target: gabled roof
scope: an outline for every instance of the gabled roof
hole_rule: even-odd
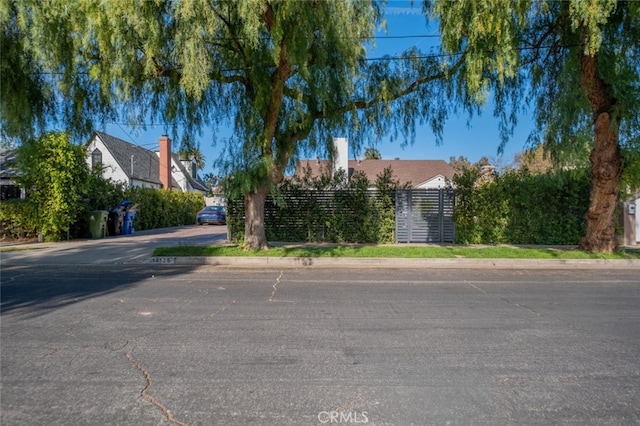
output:
[[[202,181],[198,178],[194,179],[184,166],[182,162],[177,154],[172,154],[173,161],[177,164],[183,174],[187,179],[192,188],[201,191],[206,192],[208,191],[206,187]]]
[[[95,134],[104,144],[128,178],[152,183],[160,185],[161,183],[159,173],[159,156],[154,152],[105,133],[96,131]],[[172,187],[179,188],[178,184],[172,177]],[[132,157],[133,159],[133,168],[132,165]]]
[[[10,179],[21,174],[15,169],[16,157],[16,150],[12,149],[6,149],[2,148],[4,149],[0,149],[0,179]]]
[[[348,174],[350,178],[356,170],[364,172],[370,182],[374,183],[379,175],[389,166],[393,172],[393,178],[403,184],[409,183],[415,187],[440,175],[448,179],[452,179],[455,173],[453,167],[443,160],[349,160],[348,165],[349,169]],[[331,162],[327,160],[299,160],[296,169],[296,175],[302,175],[304,168],[309,167],[314,177],[329,173],[331,169]]]

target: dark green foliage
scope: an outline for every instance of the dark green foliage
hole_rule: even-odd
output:
[[[472,169],[467,169],[453,178],[456,189],[456,210],[455,214],[457,242],[475,244],[486,243],[533,244],[548,244],[573,245],[578,244],[585,231],[584,215],[589,205],[590,175],[584,170],[571,170],[545,174],[531,174],[525,171],[515,171],[494,177],[492,181],[477,185],[479,173]]]
[[[87,189],[78,207],[73,213],[68,235],[72,238],[83,238],[88,236],[88,225],[87,216],[89,212],[96,210],[110,210],[123,200],[131,200],[136,207],[136,213],[134,224],[135,230],[141,230],[184,225],[195,224],[195,215],[205,205],[202,195],[179,192],[136,187],[132,188],[125,188],[121,185],[105,179],[96,174],[90,174],[86,185],[82,187]],[[42,217],[38,212],[38,205],[34,199],[28,200],[11,200],[0,203],[0,237],[13,239],[20,238],[35,238],[41,225]]]
[[[86,196],[83,200],[84,204],[84,211],[87,212],[94,210],[108,210],[116,205],[125,198],[124,192],[126,188],[124,184],[114,182],[110,180],[103,178],[100,171],[95,171],[90,174],[89,179],[88,188]]]
[[[0,238],[5,239],[32,239],[37,236],[39,220],[38,222],[37,205],[30,200],[12,199],[0,202]]]
[[[400,185],[399,181],[393,179],[393,170],[389,167],[384,169],[382,173],[376,177],[375,185],[377,192],[374,202],[375,206],[374,210],[377,215],[376,219],[377,227],[377,242],[391,243],[395,241],[395,223],[396,189],[409,189],[411,185],[407,184]]]
[[[133,202],[137,207],[136,216],[134,222],[134,229],[141,230],[195,224],[195,218],[196,214],[204,205],[204,200],[201,195],[174,191],[135,187],[127,189],[124,193],[124,198]]]
[[[377,179],[375,184],[376,190],[370,190],[370,184],[364,174],[356,173],[352,176],[348,184],[343,184],[344,176],[339,175],[334,178],[321,177],[313,178],[307,173],[285,181],[272,196],[268,198],[265,208],[265,223],[267,239],[271,241],[366,243],[390,243],[394,242],[395,218],[395,189],[400,185],[392,179],[392,170],[385,170]],[[244,215],[243,201],[239,199],[229,200],[227,222],[232,239],[239,242],[243,239],[244,227]]]

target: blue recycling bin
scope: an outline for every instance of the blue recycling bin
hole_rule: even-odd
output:
[[[124,215],[124,219],[123,234],[126,235],[133,234],[135,231],[133,224],[136,215],[136,211],[135,209],[131,209],[131,210],[126,211]]]
[[[126,214],[130,211],[135,211],[136,206],[130,201],[126,200],[119,203],[117,206],[110,210],[108,220],[108,233],[112,236],[128,234],[133,233],[133,227],[132,222],[135,215],[131,217],[131,223],[128,228],[126,224]]]

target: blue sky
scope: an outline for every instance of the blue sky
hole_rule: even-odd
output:
[[[442,159],[448,161],[451,156],[457,157],[463,155],[473,162],[477,161],[484,156],[505,164],[513,160],[514,155],[526,148],[525,144],[531,130],[532,123],[529,116],[522,116],[514,133],[504,150],[503,156],[498,158],[497,151],[500,141],[497,121],[493,116],[491,106],[487,105],[480,116],[473,117],[467,125],[467,115],[451,116],[444,127],[443,143],[437,146],[435,137],[427,126],[417,127],[415,142],[411,145],[401,148],[401,141],[390,142],[386,137],[374,144],[384,159]],[[412,7],[408,1],[389,1],[386,8],[387,33],[379,32],[379,36],[408,36],[437,34],[437,26],[432,23],[428,26],[418,3]],[[152,149],[156,149],[158,138],[168,130],[162,125],[148,126],[146,131],[118,124],[107,124],[103,131],[127,141]],[[370,57],[379,57],[385,54],[394,55],[413,45],[427,53],[432,44],[439,42],[437,38],[409,37],[397,39],[376,39],[376,49],[370,53]],[[202,173],[213,172],[212,164],[220,154],[223,146],[214,146],[211,131],[204,131],[199,140],[200,148],[205,157],[206,165]],[[219,129],[217,133],[218,137],[227,137],[230,132],[226,129]],[[169,135],[173,140],[178,139],[178,135]]]

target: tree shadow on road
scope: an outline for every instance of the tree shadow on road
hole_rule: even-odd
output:
[[[144,267],[136,266],[110,265],[81,265],[75,266],[65,265],[55,266],[49,265],[45,267],[35,268],[31,266],[3,266],[2,270],[0,290],[0,314],[4,316],[8,314],[18,314],[32,316],[40,316],[57,309],[93,298],[99,297],[133,288],[143,281],[153,278],[154,274],[165,276],[178,275],[188,272],[189,268],[165,266]]]

